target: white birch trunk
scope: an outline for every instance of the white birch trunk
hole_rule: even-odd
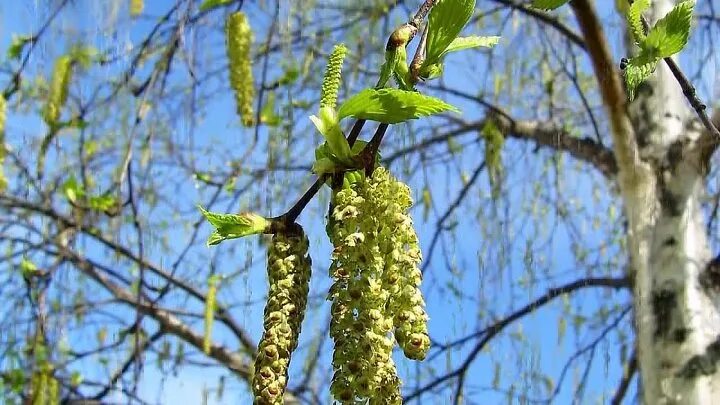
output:
[[[687,103],[680,87],[665,64],[661,62],[655,75],[639,92],[630,109],[644,166],[638,170],[637,177],[632,187],[623,187],[623,197],[629,225],[629,244],[634,291],[635,322],[642,395],[644,404],[720,404],[720,285],[713,286],[708,271],[711,256],[701,204],[704,195],[706,170],[702,149],[695,144],[703,131]],[[655,0],[650,15],[652,21],[666,14],[676,2],[669,0]]]

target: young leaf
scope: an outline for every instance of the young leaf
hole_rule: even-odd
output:
[[[81,184],[77,182],[76,177],[72,176],[62,185],[62,190],[68,200],[72,203],[76,203],[78,199],[85,196],[85,192]]]
[[[32,37],[28,35],[13,35],[10,46],[7,51],[7,59],[19,59],[24,48],[30,41]]]
[[[655,69],[657,62],[647,63],[643,63],[637,58],[631,58],[624,71],[625,80],[629,99],[633,101],[635,94],[635,89],[652,74]]]
[[[499,36],[470,36],[468,37],[459,37],[452,41],[448,47],[442,52],[441,57],[442,57],[448,53],[476,47],[492,47],[498,43],[500,38]]]
[[[243,237],[264,232],[269,223],[264,217],[252,213],[230,214],[222,214],[207,211],[201,206],[198,207],[203,215],[216,229],[211,235],[206,243],[209,245],[215,245],[225,240]]]
[[[442,0],[433,7],[428,18],[428,28],[426,48],[426,61],[430,64],[438,62],[442,54],[446,49],[458,35],[469,20],[475,7],[475,0]]]
[[[568,0],[533,0],[532,7],[535,8],[545,10],[552,10],[556,9],[570,1]]]
[[[217,7],[231,3],[234,0],[206,0],[200,5],[199,10],[202,11],[206,11],[211,9]]]
[[[338,171],[338,165],[334,161],[329,158],[320,158],[313,163],[312,170],[315,174],[321,175]]]
[[[643,49],[655,55],[659,58],[665,58],[681,51],[688,41],[694,5],[694,1],[685,1],[678,4],[666,15],[656,22],[648,34],[645,40],[640,44]]]
[[[344,102],[338,112],[339,119],[351,117],[376,121],[389,124],[394,124],[447,111],[460,112],[457,108],[439,99],[415,92],[388,88],[382,89],[367,89],[362,91]]]
[[[332,107],[320,107],[319,116],[310,116],[311,120],[318,130],[324,137],[332,153],[338,158],[343,161],[346,161],[351,155],[350,147],[343,133],[339,126],[339,119],[336,113]]]
[[[649,8],[650,4],[650,0],[636,0],[630,6],[627,14],[627,18],[629,29],[633,36],[633,37],[638,44],[645,40],[644,28],[642,22],[642,12]],[[628,0],[621,0],[624,1]]]

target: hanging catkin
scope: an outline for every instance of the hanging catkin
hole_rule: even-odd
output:
[[[5,146],[5,133],[6,111],[6,101],[4,97],[3,93],[0,92],[0,192],[4,191],[7,187],[7,179],[4,173],[4,163],[6,151]]]
[[[384,168],[378,168],[370,179],[356,173],[345,177],[343,188],[334,194],[334,206],[328,229],[334,248],[330,273],[335,281],[327,297],[332,301],[330,333],[335,342],[333,360],[334,374],[331,389],[334,398],[344,404],[367,401],[372,404],[401,404],[400,383],[391,354],[394,343],[390,332],[394,330],[406,355],[415,359],[423,357],[430,345],[426,330],[427,319],[419,289],[420,273],[418,267],[420,253],[412,223],[407,211],[412,203],[407,186],[393,178]],[[412,310],[418,315],[408,320],[401,314]]]
[[[268,253],[268,274],[269,286],[268,299],[264,312],[264,333],[258,347],[252,386],[256,404],[282,404],[288,376],[288,369],[292,352],[297,346],[301,326],[307,302],[311,269],[311,262],[308,252],[309,242],[304,233],[300,229],[293,234],[274,234]]]
[[[72,74],[72,66],[73,62],[70,56],[65,55],[58,58],[55,62],[49,86],[48,99],[43,114],[45,122],[51,127],[55,126],[60,116],[60,112],[67,99],[69,86]]]
[[[229,62],[229,74],[231,86],[235,93],[237,113],[241,119],[242,125],[249,126],[253,125],[254,119],[253,109],[254,91],[250,50],[253,39],[253,33],[246,16],[243,12],[236,12],[229,16],[226,23],[226,38],[227,54]]]
[[[204,314],[204,329],[203,350],[205,354],[209,354],[211,349],[212,335],[212,331],[214,320],[214,315],[216,308],[216,304],[218,284],[220,277],[217,275],[213,275],[208,280],[208,290]]]

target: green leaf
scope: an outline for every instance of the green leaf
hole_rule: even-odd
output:
[[[444,68],[443,63],[425,64],[424,62],[419,72],[419,76],[427,80],[433,79],[441,76],[443,72]]]
[[[426,61],[430,64],[437,63],[445,50],[456,38],[471,17],[475,6],[475,0],[442,0],[433,7],[428,18],[428,29],[426,47]]]
[[[199,10],[202,11],[206,11],[211,9],[217,7],[231,3],[234,0],[206,0],[200,5]]]
[[[409,69],[407,63],[407,54],[406,49],[403,45],[397,48],[397,63],[396,63],[393,71],[395,80],[399,87],[404,90],[413,90],[413,85],[411,80],[410,75]]]
[[[641,47],[659,58],[669,57],[681,51],[687,43],[690,31],[694,5],[694,1],[685,1],[678,4],[665,16],[656,22],[648,34],[645,40],[641,43]]]
[[[276,99],[274,91],[270,91],[268,94],[267,100],[261,111],[260,118],[260,122],[268,126],[272,127],[276,126],[280,124],[282,120],[275,112],[275,99]]]
[[[26,258],[23,258],[20,263],[20,269],[23,276],[23,277],[28,278],[38,271],[38,269],[36,265],[32,262]]]
[[[381,89],[365,89],[344,102],[338,112],[339,118],[351,117],[376,121],[389,124],[394,124],[447,111],[460,112],[457,108],[439,99],[415,92],[388,88]]]
[[[336,113],[332,107],[321,107],[319,113],[319,117],[314,115],[310,116],[312,122],[325,139],[332,153],[338,158],[343,161],[348,161],[351,154],[350,147],[339,125],[339,119]]]
[[[629,61],[624,71],[624,75],[629,99],[633,100],[635,96],[635,89],[654,72],[657,62],[645,63],[641,60],[637,58],[631,58]]]
[[[206,211],[202,206],[198,207],[203,215],[216,229],[209,237],[207,243],[209,246],[218,244],[224,240],[238,238],[264,232],[269,224],[269,221],[263,217],[252,213],[230,214],[223,214]]]
[[[459,37],[452,41],[449,46],[445,49],[441,55],[441,58],[448,53],[472,48],[477,47],[484,47],[491,48],[499,42],[500,36],[470,36],[468,37]]]
[[[62,185],[62,190],[67,199],[72,203],[76,203],[78,199],[85,196],[85,192],[81,184],[79,184],[74,176],[72,176]]]
[[[116,208],[117,202],[115,197],[111,195],[107,194],[106,195],[94,196],[89,199],[89,204],[90,208],[95,210],[102,211],[112,211]]]
[[[386,84],[390,77],[395,71],[396,65],[401,62],[402,56],[402,51],[398,49],[386,50],[385,55],[385,61],[381,67],[380,76],[378,81],[377,88],[383,88]],[[407,62],[403,58],[402,62]]]
[[[339,169],[338,165],[334,161],[329,158],[320,158],[313,163],[312,170],[316,174],[320,175],[337,172]]]
[[[89,68],[91,64],[94,60],[98,60],[99,56],[99,52],[95,47],[89,46],[76,45],[72,47],[68,54],[70,55],[71,59],[79,64],[84,68]]]
[[[25,46],[29,43],[32,37],[28,35],[13,35],[10,46],[7,51],[7,59],[19,59]]]
[[[70,383],[71,387],[78,387],[83,381],[83,377],[81,373],[77,371],[73,371],[71,374]]]
[[[535,8],[545,10],[553,10],[558,8],[569,2],[569,0],[533,0],[532,7]]]
[[[629,29],[633,37],[638,44],[645,40],[644,28],[642,22],[642,13],[650,7],[650,0],[635,0],[630,7],[627,14],[627,20]]]

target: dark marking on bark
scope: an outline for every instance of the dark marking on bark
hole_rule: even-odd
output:
[[[709,262],[699,277],[699,283],[706,293],[714,293],[716,294],[720,293],[720,255],[719,255]]]
[[[689,328],[684,328],[680,327],[682,328],[678,328],[673,331],[673,336],[672,336],[674,341],[679,344],[683,343],[687,338],[691,331]]]
[[[677,241],[676,238],[672,237],[669,237],[669,238],[665,240],[663,244],[668,247],[672,247],[677,245]]]
[[[667,154],[667,159],[670,167],[674,169],[683,159],[684,152],[683,151],[684,147],[684,143],[681,139],[677,141],[672,143],[668,149]]]
[[[675,291],[666,287],[658,289],[653,292],[652,303],[653,314],[654,314],[656,323],[655,334],[654,333],[655,338],[666,338],[671,335],[672,327],[672,318],[673,312],[677,305],[677,296]]]
[[[717,372],[717,363],[720,362],[720,335],[718,335],[715,341],[710,344],[706,347],[705,353],[696,355],[689,359],[679,372],[675,375],[679,377],[690,379],[702,376],[711,375]]]
[[[672,217],[676,217],[681,215],[683,210],[684,205],[682,201],[679,201],[677,197],[669,190],[663,186],[659,188],[660,194],[659,198],[661,206],[664,212],[668,213]]]

